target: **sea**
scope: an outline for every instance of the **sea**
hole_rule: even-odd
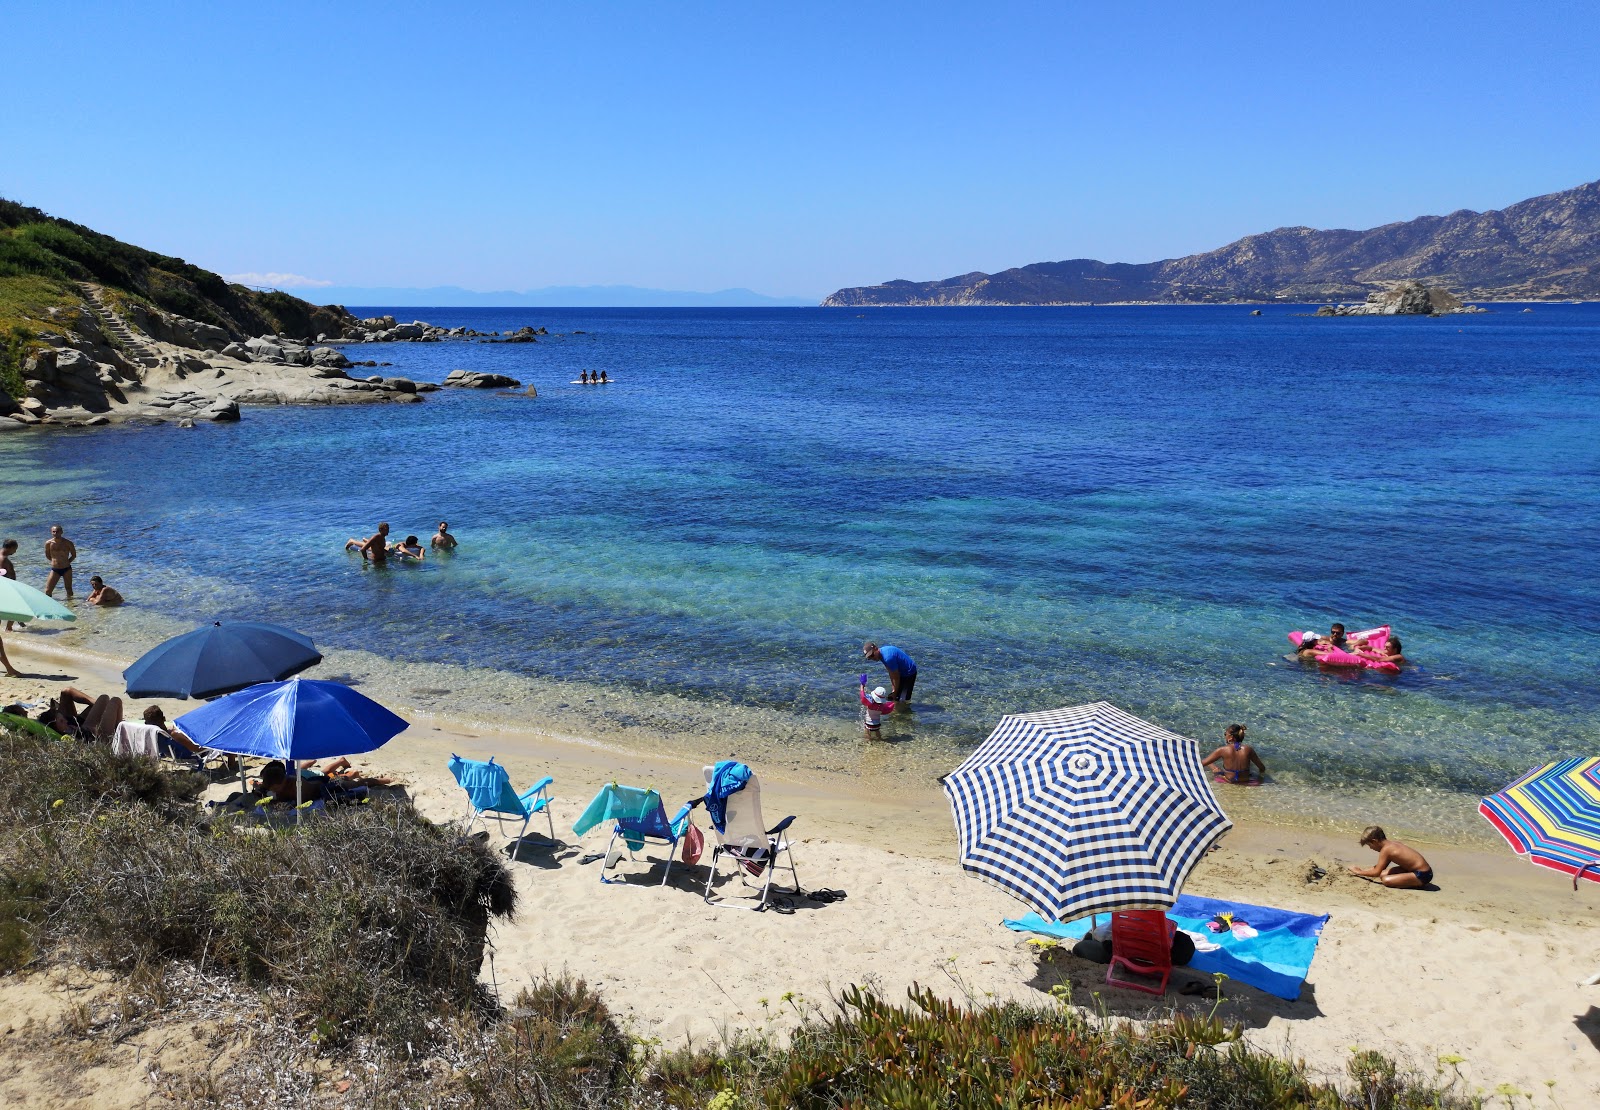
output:
[[[285,623],[313,637],[329,658],[311,675],[344,679],[418,720],[440,714],[706,759],[735,755],[794,776],[845,776],[866,790],[927,794],[1007,714],[1103,700],[1214,747],[1228,723],[1243,723],[1271,773],[1266,787],[1223,791],[1230,813],[1333,826],[1372,822],[1444,836],[1477,836],[1476,799],[1545,760],[1600,751],[1600,305],[1537,304],[1442,318],[1312,318],[1310,306],[820,309],[357,309],[484,331],[546,327],[537,343],[444,342],[349,345],[348,356],[387,364],[364,372],[437,383],[457,367],[511,375],[523,389],[435,391],[422,404],[249,408],[239,425],[121,427],[0,435],[0,532],[21,539],[20,576],[42,585],[46,529],[58,521],[80,548],[79,579],[98,572],[129,598],[120,611],[80,611],[78,625],[16,633],[129,657],[201,621],[250,618]],[[1412,665],[1396,676],[1321,669],[1292,657],[1288,631],[1392,624]],[[887,679],[860,655],[866,639],[905,648],[920,668],[914,706],[863,741],[857,684]],[[442,519],[461,542],[455,553],[377,570],[343,549],[382,521],[425,540]],[[572,384],[584,370],[607,371],[609,385]]]

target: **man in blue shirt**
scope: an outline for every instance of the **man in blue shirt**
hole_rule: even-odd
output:
[[[891,679],[890,700],[902,703],[910,702],[917,674],[916,665],[909,655],[895,646],[885,645],[881,648],[876,643],[868,641],[863,646],[863,656],[872,660],[882,662]]]

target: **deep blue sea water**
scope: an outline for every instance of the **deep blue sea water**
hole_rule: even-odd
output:
[[[400,309],[400,318],[493,329],[542,324],[555,334],[533,346],[448,343],[350,347],[350,357],[392,361],[381,373],[438,381],[455,366],[505,372],[537,387],[538,397],[445,390],[414,406],[250,409],[241,425],[0,436],[0,530],[24,539],[23,577],[42,578],[45,528],[60,519],[80,546],[82,573],[104,572],[135,604],[86,618],[84,632],[136,651],[182,621],[220,615],[283,620],[333,649],[363,649],[409,665],[410,680],[382,688],[409,708],[553,719],[569,731],[718,754],[729,749],[891,781],[949,768],[1005,713],[1103,699],[1209,742],[1232,720],[1247,724],[1280,785],[1302,800],[1372,780],[1440,793],[1447,809],[1548,757],[1600,750],[1600,306],[1545,305],[1442,319],[1310,319],[1293,308],[1145,308],[806,310]],[[1393,679],[1322,673],[1286,658],[1290,628],[1392,623],[1417,667]],[[875,751],[860,743],[854,690],[863,638],[899,644],[918,659],[918,706]],[[423,537],[447,517],[463,549],[420,568],[368,569],[340,548],[382,519]],[[608,370],[613,385],[569,386],[584,368]]]

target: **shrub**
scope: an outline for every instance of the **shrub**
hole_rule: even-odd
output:
[[[124,969],[159,960],[183,959],[264,986],[282,988],[319,1043],[332,1044],[370,1033],[396,1049],[430,1044],[448,1017],[489,1013],[495,1007],[477,980],[491,915],[510,916],[516,903],[510,873],[482,844],[430,823],[404,805],[364,808],[278,832],[208,828],[191,803],[196,776],[164,773],[148,760],[114,757],[104,747],[6,733],[3,740],[7,774],[0,777],[0,949],[14,966],[38,948],[71,943],[75,958]]]

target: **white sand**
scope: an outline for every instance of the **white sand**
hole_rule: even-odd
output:
[[[492,974],[505,998],[541,975],[567,971],[589,980],[637,1034],[674,1045],[789,1025],[849,984],[869,984],[896,999],[914,982],[955,997],[1047,1000],[1050,986],[1070,977],[1075,1001],[1117,1014],[1147,1014],[1156,999],[1104,986],[1104,968],[1069,958],[1042,967],[1024,939],[998,925],[1024,908],[959,870],[947,806],[934,788],[886,799],[857,796],[848,780],[794,782],[763,773],[763,804],[769,822],[795,812],[795,854],[803,887],[843,889],[849,897],[832,905],[800,901],[792,915],[710,908],[700,898],[706,868],[674,866],[670,884],[660,887],[662,849],[646,849],[652,865],[620,864],[621,883],[601,884],[600,863],[579,861],[603,850],[610,830],[600,827],[578,842],[570,823],[607,780],[656,786],[672,808],[701,791],[699,766],[525,734],[468,728],[442,719],[419,719],[407,733],[358,763],[405,780],[422,812],[441,819],[461,816],[465,800],[444,767],[451,750],[475,759],[497,754],[520,786],[554,775],[556,847],[524,846],[513,865],[522,905],[515,922],[495,927]],[[1600,968],[1599,887],[1588,883],[1576,895],[1564,878],[1502,853],[1423,843],[1441,890],[1394,892],[1342,875],[1315,884],[1305,881],[1306,863],[1369,862],[1354,840],[1274,826],[1242,827],[1195,872],[1192,892],[1331,916],[1301,1000],[1290,1004],[1231,983],[1220,1013],[1244,1024],[1254,1044],[1305,1059],[1320,1074],[1341,1078],[1352,1046],[1380,1049],[1430,1075],[1448,1053],[1466,1058],[1459,1068],[1472,1086],[1490,1091],[1507,1082],[1550,1106],[1547,1079],[1564,1108],[1600,1104],[1600,987],[1576,983]],[[120,689],[115,662],[55,651],[13,634],[6,644],[20,670],[44,677],[0,681],[0,702],[36,695],[69,682],[93,693]],[[1199,975],[1179,970],[1165,1003],[1205,1011],[1210,1002],[1178,996],[1175,988]]]

